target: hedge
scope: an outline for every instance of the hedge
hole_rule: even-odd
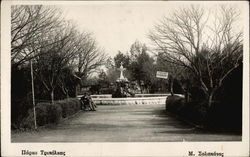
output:
[[[42,126],[48,124],[58,124],[62,118],[65,118],[72,115],[76,113],[81,109],[81,105],[79,100],[76,98],[69,98],[71,99],[67,99],[54,102],[54,104],[48,103],[38,103],[36,106],[36,118],[37,124],[38,126]],[[30,109],[28,112],[28,116],[25,118],[24,119],[21,124],[21,128],[34,128],[34,120],[33,109]]]
[[[185,99],[177,96],[169,96],[166,100],[166,110],[188,121],[193,123],[207,128],[207,129],[227,131],[236,131],[238,132],[242,130],[241,126],[242,122],[241,120],[241,116],[238,111],[241,105],[233,105],[235,106],[230,108],[230,103],[216,102],[214,102],[210,108],[207,108],[205,102],[191,101],[193,102],[185,102]]]
[[[81,109],[81,105],[79,100],[75,98],[71,98],[69,99],[58,101],[57,100],[56,104],[60,105],[62,109],[62,117],[65,118],[76,113],[77,112]]]
[[[204,124],[204,120],[206,119],[207,113],[206,109],[204,105],[204,104],[196,102],[190,102],[186,103],[184,98],[177,96],[169,96],[166,100],[166,110],[171,112],[185,119],[197,124]]]

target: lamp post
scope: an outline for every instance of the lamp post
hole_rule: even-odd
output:
[[[32,58],[30,62],[31,74],[31,78],[32,92],[32,98],[33,108],[34,122],[35,129],[37,129],[36,116],[35,100],[34,88],[34,84],[33,71],[33,65]]]

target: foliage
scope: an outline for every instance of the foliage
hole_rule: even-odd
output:
[[[129,79],[128,80],[132,81],[136,81],[140,87],[141,91],[142,92],[146,92],[148,93],[151,88],[152,85],[155,80],[155,70],[154,59],[148,54],[146,45],[142,44],[138,41],[135,42],[135,43],[131,45],[130,52],[130,54],[123,54],[123,53],[119,51],[117,55],[113,58],[115,59],[110,58],[106,67],[108,68],[107,73],[107,80],[113,80],[109,82],[111,83],[115,83],[116,79],[118,78],[120,73],[118,69],[120,66],[121,62],[123,62],[123,65],[126,69],[124,73],[125,77]]]
[[[123,54],[123,53],[119,51],[117,55],[113,58],[109,58],[106,63],[107,72],[106,73],[106,81],[110,84],[115,84],[116,81],[119,76],[120,73],[118,69],[120,67],[120,63],[123,62],[123,66],[127,69],[124,72],[125,77],[131,82],[129,83],[135,82],[139,86],[140,92],[141,93],[148,93],[167,92],[167,88],[168,82],[165,80],[158,79],[155,77],[156,73],[156,70],[161,70],[168,71],[162,66],[163,61],[161,62],[159,61],[160,59],[155,60],[154,57],[150,56],[148,50],[147,46],[145,44],[141,44],[139,41],[135,41],[131,46],[130,49],[130,53],[128,54]],[[164,64],[164,67],[166,67],[166,64]]]
[[[128,67],[130,63],[130,58],[128,54],[124,55],[126,54],[124,54],[120,51],[118,51],[118,53],[114,58],[115,67],[118,68],[120,67],[121,61],[123,63],[123,67],[125,68],[129,68]]]
[[[49,124],[58,124],[62,118],[65,118],[70,116],[76,113],[80,110],[81,106],[80,102],[79,100],[75,98],[76,99],[70,98],[72,99],[68,99],[57,101],[53,104],[49,103],[38,103],[36,106],[36,111],[37,125],[39,126],[43,126]],[[33,128],[34,124],[33,108],[28,111],[28,116],[22,120],[20,128]]]
[[[28,112],[28,109],[32,107],[31,102],[31,93],[29,89],[30,87],[31,89],[31,84],[29,84],[30,80],[30,77],[28,77],[28,74],[30,74],[30,70],[28,68],[24,67],[19,69],[20,68],[16,68],[12,67],[11,72],[11,80],[12,84],[11,89],[11,105],[12,103],[11,110],[11,120],[12,128],[18,128],[20,123],[20,120],[24,118]]]
[[[38,103],[36,107],[36,114],[37,124],[38,126],[42,126],[48,124],[55,124],[59,123],[60,120],[62,115],[62,108],[58,104],[42,103]],[[21,124],[21,128],[33,128],[34,124],[34,122],[33,109],[30,109],[28,113],[29,113],[27,117],[24,119],[23,120]]]
[[[62,109],[62,117],[65,118],[76,113],[77,112],[81,109],[81,105],[79,100],[75,98],[71,98],[69,99],[61,100],[56,102],[56,104],[60,105]]]
[[[191,88],[191,101],[187,102],[183,98],[176,96],[169,96],[166,101],[166,110],[170,112],[174,113],[191,122],[197,124],[202,125],[208,129],[223,130],[227,130],[240,132],[242,128],[242,80],[240,76],[242,76],[242,64],[237,68],[227,77],[223,86],[216,96],[219,101],[213,102],[210,108],[206,108],[206,102],[203,96],[199,94],[203,94],[199,90],[199,88]]]
[[[152,84],[155,80],[155,68],[154,59],[148,54],[146,45],[144,43],[143,45],[139,42],[137,41],[133,44],[132,44],[130,52],[131,54],[131,63],[129,67],[130,72],[131,70],[132,79],[137,81],[141,89],[142,94],[144,92],[145,89],[148,94],[150,89]]]
[[[98,78],[98,84],[99,84],[101,88],[109,87],[109,81],[108,81],[106,73],[103,71],[101,71],[98,76],[99,80]]]

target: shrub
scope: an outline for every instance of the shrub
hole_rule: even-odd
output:
[[[38,103],[36,106],[36,118],[37,124],[38,126],[42,126],[48,124],[56,124],[60,122],[61,118],[65,118],[76,113],[81,109],[81,105],[80,101],[76,98],[71,98],[69,99],[68,99],[57,101],[53,104],[49,103]],[[33,108],[29,110],[27,115],[26,118],[23,119],[21,123],[20,128],[34,128],[34,121]]]
[[[36,106],[36,121],[38,126],[42,126],[48,124],[55,124],[59,123],[60,120],[62,116],[62,108],[58,104],[42,103],[38,103]],[[21,128],[33,128],[34,126],[34,120],[33,109],[30,109],[28,112],[28,116],[22,121]]]
[[[62,109],[60,105],[56,104],[51,104],[49,105],[48,105],[46,109],[47,109],[47,123],[50,124],[50,123],[57,124],[59,123],[62,117]]]
[[[127,96],[122,93],[120,88],[117,88],[114,92],[113,94],[112,92],[112,98],[122,98]]]
[[[38,103],[36,107],[36,118],[37,124],[38,126],[42,126],[46,124],[47,124],[48,121],[47,120],[48,113],[47,112],[47,107],[51,104],[47,103]]]
[[[205,119],[207,115],[207,110],[205,107],[204,103],[198,102],[190,102],[186,103],[184,98],[177,96],[169,96],[166,100],[166,110],[167,110],[180,116],[183,117],[183,118],[193,122],[194,123],[199,124],[203,124]]]
[[[36,118],[37,124],[38,126],[42,126],[48,124],[56,124],[60,122],[61,118],[65,118],[69,116],[74,114],[80,110],[81,106],[80,101],[76,98],[70,98],[72,99],[68,99],[57,101],[53,104],[49,103],[38,103],[36,106]],[[20,127],[23,128],[33,128],[34,126],[34,121],[33,108],[29,110],[28,113],[27,117],[22,120]]]
[[[62,117],[65,118],[76,113],[77,112],[81,109],[81,105],[80,101],[76,98],[69,98],[71,99],[67,99],[55,102],[55,104],[56,104],[60,106],[61,106],[62,110]]]
[[[25,129],[29,128],[27,129],[34,128],[34,121],[33,110],[30,109],[28,112],[28,116],[22,120],[20,126],[19,125],[18,129],[22,129],[20,130]]]
[[[62,110],[62,117],[65,118],[69,115],[68,114],[69,107],[66,101],[57,101],[56,104],[59,104],[57,105],[61,106]]]
[[[166,100],[166,110],[179,116],[183,118],[184,119],[196,124],[204,126],[208,129],[217,130],[217,131],[221,130],[236,131],[241,131],[241,124],[242,124],[238,117],[241,117],[237,115],[240,112],[235,108],[231,109],[230,107],[230,103],[224,104],[221,102],[213,102],[212,106],[209,109],[205,101],[193,101],[186,103],[184,99],[180,97],[176,96],[169,96]]]
[[[166,100],[166,110],[169,110],[173,112],[177,112],[184,104],[184,100],[185,102],[184,98],[177,96],[168,96]]]

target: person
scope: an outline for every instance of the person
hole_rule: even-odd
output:
[[[89,104],[89,100],[87,94],[88,93],[84,93],[84,94],[81,98],[81,108],[82,110],[86,110],[86,109]]]
[[[90,95],[88,94],[89,105],[91,110],[92,111],[96,111],[97,106],[96,105],[93,101]]]
[[[81,108],[82,110],[86,110],[87,108],[92,111],[96,111],[95,107],[96,108],[97,107],[94,103],[90,95],[91,94],[85,93],[84,94],[81,98]]]

